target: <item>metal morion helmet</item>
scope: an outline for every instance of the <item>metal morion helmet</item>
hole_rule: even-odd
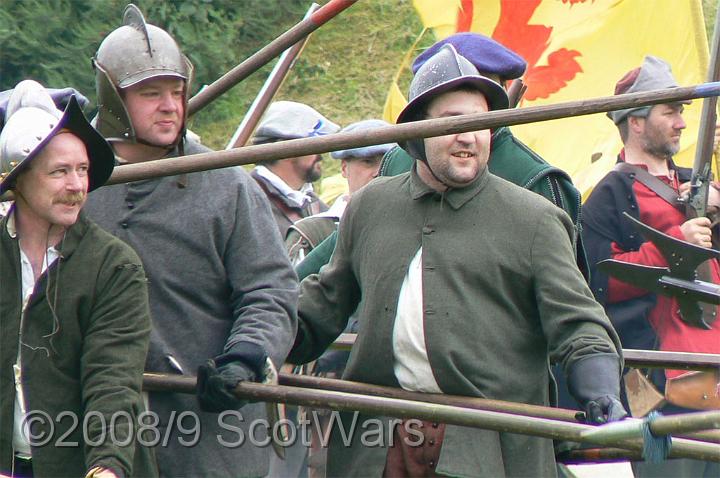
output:
[[[438,95],[454,89],[461,85],[470,85],[485,95],[490,111],[509,108],[508,97],[503,87],[494,81],[481,75],[471,62],[457,53],[456,49],[450,44],[446,44],[420,67],[412,80],[409,91],[409,102],[397,118],[397,124],[421,120],[427,106],[432,99]],[[408,152],[413,158],[426,161],[424,140],[420,138],[400,142],[400,146]]]
[[[146,23],[143,15],[136,5],[129,4],[124,11],[123,25],[112,32],[103,40],[93,60],[93,64],[96,71],[96,89],[99,110],[96,120],[96,127],[104,137],[113,140],[137,141],[132,123],[119,91],[148,79],[159,77],[175,77],[185,80],[184,109],[185,118],[176,143],[184,136],[187,117],[187,104],[192,78],[193,67],[188,58],[184,56],[174,39],[163,29]]]
[[[85,117],[75,96],[71,97],[64,112],[57,109],[48,91],[40,84],[31,80],[26,80],[19,83],[14,89],[9,99],[5,116],[5,124],[0,135],[0,195],[8,190],[18,176],[54,137],[62,131],[68,131],[78,137],[85,145],[90,162],[89,177],[89,191],[102,186],[111,175],[115,161],[113,151],[108,143],[90,124]]]

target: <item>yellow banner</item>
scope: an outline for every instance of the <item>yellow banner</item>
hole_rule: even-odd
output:
[[[668,61],[679,84],[685,87],[706,81],[709,54],[700,0],[415,0],[414,5],[425,26],[430,29],[438,40],[459,31],[475,31],[493,37],[528,60],[528,68],[523,78],[528,88],[520,107],[535,106],[612,95],[617,81],[628,71],[641,65],[645,55],[655,55]],[[616,127],[604,114],[586,116],[515,126],[512,132],[547,161],[567,171],[584,195],[611,169],[622,146]],[[680,165],[692,165],[702,101],[696,101],[685,110],[687,129],[683,132],[682,148],[676,159]],[[386,119],[393,121],[404,104],[398,97],[400,88],[393,84],[386,109]]]

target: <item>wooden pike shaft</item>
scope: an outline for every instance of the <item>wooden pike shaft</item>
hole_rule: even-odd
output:
[[[355,3],[358,0],[331,0],[319,9],[308,18],[303,20],[238,65],[211,84],[204,88],[188,101],[188,115],[193,115],[221,95],[279,55],[284,51],[317,29],[331,19]]]
[[[518,433],[547,438],[587,443],[598,443],[591,438],[587,438],[588,432],[598,428],[593,426],[501,412],[463,408],[454,406],[326,390],[316,390],[297,387],[241,382],[234,392],[240,397],[259,401],[283,403],[352,412],[354,411],[375,416],[388,416],[407,419],[414,418],[462,426],[468,426],[510,433]],[[714,444],[674,438],[670,457],[716,461],[720,461],[720,446]],[[195,377],[179,377],[153,376],[154,383],[149,382],[146,374],[145,384],[148,389],[159,391],[180,391],[191,394],[195,387]],[[599,443],[635,451],[642,450],[641,440],[623,440],[616,443]]]
[[[229,149],[244,146],[250,138],[255,128],[284,81],[293,64],[302,51],[310,36],[308,35],[290,48],[284,51],[259,92],[233,136],[225,149]],[[314,2],[306,13],[306,19],[310,17],[320,6]]]
[[[659,436],[701,430],[716,429],[720,428],[720,411],[710,411],[657,417],[649,426],[650,430],[654,435]],[[642,437],[643,429],[643,421],[639,419],[629,419],[609,424],[602,427],[597,427],[586,430],[583,434],[586,438],[600,444],[613,444],[627,439],[638,438]]]
[[[630,349],[623,349],[623,355],[626,366],[636,368],[663,368],[681,370],[702,370],[713,371],[720,368],[720,354],[676,352]],[[357,334],[345,333],[340,335],[333,344],[332,348],[339,350],[349,350],[354,343]]]
[[[434,403],[481,410],[497,411],[539,418],[545,418],[575,423],[585,423],[584,411],[548,407],[498,400],[440,394],[421,393],[409,392],[398,388],[374,385],[344,380],[322,378],[313,376],[290,374],[280,374],[279,384],[284,385],[323,390],[329,390],[418,401],[428,403]],[[655,431],[660,434],[674,434],[678,437],[720,444],[720,430],[696,431],[702,429],[703,425],[698,426],[696,419],[690,422],[692,432],[685,433],[681,430],[669,430],[665,428],[669,422],[659,422],[655,426]]]
[[[319,390],[331,390],[341,392],[393,398],[474,409],[512,413],[529,417],[550,419],[576,423],[585,421],[584,413],[578,411],[498,400],[441,394],[411,392],[397,388],[343,380],[323,378],[313,376],[290,374],[281,374],[279,382],[282,385]]]
[[[626,366],[638,368],[663,368],[681,370],[706,370],[711,371],[720,368],[720,354],[673,352],[627,349],[624,349],[623,354]]]
[[[710,96],[720,95],[720,82],[685,87],[567,102],[558,104],[509,110],[499,110],[485,113],[427,120],[383,127],[372,130],[340,133],[317,137],[284,141],[277,143],[250,146],[231,150],[205,153],[121,166],[116,167],[107,184],[113,184],[254,163],[262,161],[297,157],[371,145],[396,142],[414,138],[429,137],[515,125],[622,109]]]
[[[576,464],[599,463],[612,463],[622,461],[642,461],[642,452],[632,451],[616,448],[592,448],[590,449],[584,449],[570,450],[562,453],[557,457],[557,461],[567,465]]]
[[[693,176],[702,170],[703,164],[710,163],[713,152],[714,134],[717,121],[717,97],[709,97],[704,99],[702,109],[695,157],[693,167]],[[720,81],[720,7],[716,15],[710,58],[710,63],[706,81],[713,82]]]

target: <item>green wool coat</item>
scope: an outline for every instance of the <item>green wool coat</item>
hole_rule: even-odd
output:
[[[15,391],[12,367],[16,361],[20,338],[25,345],[21,349],[22,378],[27,411],[41,412],[55,421],[53,432],[45,424],[36,433],[47,433],[50,439],[46,445],[32,447],[33,469],[35,477],[82,477],[93,466],[105,466],[129,476],[158,476],[152,449],[136,445],[129,435],[128,417],[133,421],[132,435],[137,435],[137,417],[144,409],[141,393],[142,374],[149,341],[150,319],[145,273],[139,258],[129,246],[105,232],[81,214],[79,221],[68,229],[64,240],[57,247],[61,255],[39,279],[24,314],[21,332],[21,272],[18,239],[10,236],[7,229],[7,217],[0,221],[0,312],[0,455],[0,469],[9,472],[12,460],[13,415]],[[54,306],[55,325],[50,305]]]
[[[589,268],[581,236],[581,195],[572,183],[570,176],[562,170],[549,164],[512,134],[509,128],[503,127],[493,131],[490,157],[488,165],[489,171],[499,177],[542,196],[565,211],[570,217],[574,225],[571,237],[575,243],[577,265],[585,277],[589,278]],[[388,151],[383,159],[380,172],[380,176],[393,176],[409,171],[415,162],[400,146]]]
[[[581,195],[573,185],[569,175],[560,169],[550,165],[515,137],[508,128],[504,127],[494,131],[492,138],[492,147],[488,167],[490,172],[512,183],[534,192],[544,197],[567,213],[573,221],[572,239],[575,243],[577,265],[585,277],[589,278],[589,267],[581,236]],[[300,280],[311,273],[317,273],[329,260],[335,245],[335,238],[332,234],[328,239],[316,246],[296,268]],[[396,147],[386,153],[380,171],[380,176],[394,176],[410,171],[415,162],[402,148]]]
[[[340,224],[337,247],[328,265],[302,282],[299,306],[300,328],[290,360],[299,364],[318,357],[344,329],[348,317],[358,308],[359,332],[345,372],[344,379],[396,387],[392,337],[400,288],[411,260],[422,245],[424,331],[429,361],[437,383],[444,393],[549,405],[549,362],[558,362],[567,369],[590,354],[601,354],[621,361],[619,341],[601,306],[596,303],[575,263],[571,220],[564,212],[547,201],[484,170],[473,185],[439,194],[423,183],[415,172],[374,181],[354,196]],[[437,471],[456,476],[552,476],[556,473],[551,440],[452,426],[448,426]],[[383,447],[364,446],[359,436],[364,422],[361,416],[352,446],[342,446],[342,435],[336,427],[331,436],[328,467],[329,476],[381,476],[386,452]],[[345,426],[349,428],[351,421],[346,415]]]

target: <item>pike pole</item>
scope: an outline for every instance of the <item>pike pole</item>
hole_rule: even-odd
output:
[[[612,436],[594,435],[590,432],[602,430],[603,426],[599,427],[515,414],[465,408],[447,405],[327,390],[317,390],[306,388],[245,382],[241,382],[235,389],[236,396],[257,401],[282,403],[351,412],[358,412],[376,416],[386,416],[409,419],[414,418],[462,426],[474,427],[509,433],[517,433],[552,439],[617,447],[636,452],[643,450],[643,444],[639,437],[619,440]],[[688,458],[720,462],[720,445],[692,440],[673,438],[669,458]],[[146,374],[144,384],[147,390],[187,393],[195,393],[196,378]],[[651,430],[657,425],[666,432],[678,429],[689,431],[681,417],[661,417],[650,424]],[[720,428],[720,411],[704,413],[700,424],[692,422],[694,429]],[[672,418],[672,423],[665,419]]]
[[[189,100],[188,107],[188,116],[196,113],[218,97],[259,69],[286,50],[323,25],[343,11],[353,5],[358,0],[330,0],[329,2],[271,42],[228,72],[211,84],[202,89],[199,93]]]
[[[720,368],[720,354],[702,353],[676,352],[647,350],[631,349],[623,349],[622,352],[625,366],[633,368],[662,368],[680,370],[707,371],[714,371]],[[350,350],[354,344],[357,334],[351,333],[342,333],[333,343],[331,348],[335,350]]]
[[[243,119],[228,143],[225,149],[231,149],[244,146],[250,138],[254,130],[268,106],[281,86],[298,56],[299,56],[310,37],[308,35],[290,48],[284,51],[248,110]],[[304,19],[308,19],[319,8],[319,4],[313,3],[308,10]]]
[[[317,137],[284,141],[279,143],[256,145],[230,150],[156,160],[144,163],[117,166],[107,184],[116,184],[146,179],[255,163],[261,161],[289,158],[378,144],[402,141],[409,139],[431,137],[569,117],[579,116],[628,108],[720,95],[720,82],[607,97],[510,110],[499,110],[483,113],[427,120],[383,127],[366,131],[338,133]]]
[[[498,400],[441,394],[410,392],[399,388],[375,385],[345,380],[330,379],[304,375],[290,374],[279,374],[279,384],[290,386],[321,390],[327,390],[417,401],[481,410],[504,412],[535,418],[544,418],[574,423],[585,423],[585,413],[581,411]],[[716,443],[720,444],[720,430],[694,431],[687,433],[677,433],[678,437]],[[659,432],[663,429],[661,424],[655,431]]]

